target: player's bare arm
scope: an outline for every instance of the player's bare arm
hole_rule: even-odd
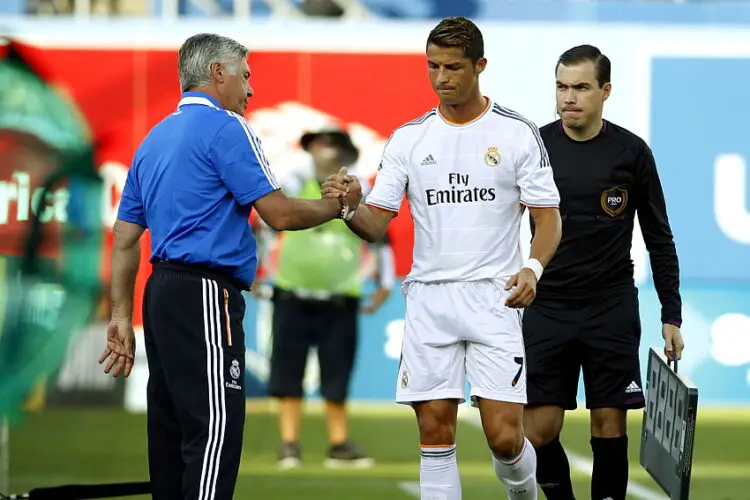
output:
[[[535,229],[535,234],[531,245],[530,254],[530,258],[539,261],[545,268],[555,254],[561,238],[562,232],[562,224],[559,209],[555,207],[529,207],[530,213],[534,221]]]
[[[530,207],[530,212],[536,228],[530,251],[530,262],[537,261],[543,270],[555,254],[561,238],[561,220],[558,207],[548,207],[538,208]],[[537,270],[525,266],[521,271],[512,277],[505,286],[507,290],[515,288],[506,301],[507,306],[513,308],[524,308],[529,306],[533,301],[536,295],[537,273],[541,273],[541,269]]]
[[[394,212],[361,203],[362,193],[360,184],[356,176],[340,175],[330,176],[322,186],[322,195],[327,198],[339,199],[349,207],[356,207],[354,215],[347,222],[348,227],[363,240],[373,243],[380,241],[385,235],[390,222],[396,214]]]
[[[276,231],[290,231],[308,229],[322,224],[338,217],[341,212],[340,202],[336,199],[330,198],[314,200],[287,197],[281,190],[276,190],[259,199],[255,203],[255,208],[263,221]]]
[[[385,235],[389,224],[396,214],[391,211],[364,204],[360,204],[353,218],[347,224],[351,230],[361,238],[369,242],[374,243],[382,239]]]
[[[139,240],[145,229],[140,225],[117,219],[113,228],[113,247],[111,257],[111,283],[112,317],[107,334],[107,345],[99,360],[100,364],[109,358],[104,373],[109,373],[114,368],[113,376],[123,374],[128,377],[132,369],[135,352],[135,342],[132,322],[134,293],[135,282],[140,260],[140,247]]]

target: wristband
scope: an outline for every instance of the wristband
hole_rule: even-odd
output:
[[[352,210],[351,211],[348,205],[344,205],[341,212],[342,219],[345,221],[351,221],[351,220],[354,216],[356,209]]]
[[[531,269],[534,273],[538,283],[543,273],[544,269],[542,265],[537,259],[531,258],[526,261],[524,267]]]

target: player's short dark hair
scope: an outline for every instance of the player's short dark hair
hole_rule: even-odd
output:
[[[591,61],[594,65],[596,79],[600,87],[611,81],[611,62],[609,58],[600,51],[597,47],[590,45],[580,45],[569,49],[560,56],[555,67],[555,74],[560,65],[569,66]]]
[[[444,48],[454,47],[461,48],[465,57],[470,59],[474,63],[484,56],[484,46],[483,35],[477,26],[470,20],[464,17],[446,17],[438,25],[433,28],[428,37],[426,46],[433,45]]]

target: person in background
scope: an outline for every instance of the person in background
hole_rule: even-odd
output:
[[[310,348],[316,347],[320,369],[320,392],[325,401],[330,446],[325,462],[328,467],[350,466],[369,467],[374,463],[349,437],[346,403],[357,350],[359,312],[374,313],[387,299],[394,283],[395,269],[392,250],[386,240],[371,247],[376,261],[377,287],[367,303],[362,301],[363,289],[369,276],[364,270],[367,251],[361,240],[349,230],[340,219],[315,229],[277,235],[266,262],[266,269],[272,290],[273,313],[271,366],[268,393],[280,402],[279,420],[281,444],[278,454],[278,465],[283,468],[293,468],[301,465],[302,453],[300,440],[304,376]],[[360,154],[348,133],[338,128],[329,128],[303,134],[299,144],[310,156],[311,161],[288,175],[281,185],[284,191],[299,197],[315,199],[320,197],[321,185],[325,178],[355,164]],[[259,234],[270,236],[268,228],[263,226]]]

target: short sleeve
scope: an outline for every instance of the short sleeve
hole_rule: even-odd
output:
[[[146,221],[142,195],[139,182],[137,176],[138,162],[137,156],[130,168],[127,175],[125,184],[118,208],[118,214],[117,218],[126,222],[133,223],[145,228],[148,227]]]
[[[362,189],[363,198],[367,199],[367,198],[372,190],[372,185],[368,179],[364,178],[360,178],[360,182]]]
[[[219,176],[240,205],[247,205],[268,194],[281,188],[279,184],[271,170],[269,163],[262,149],[260,142],[242,116],[231,114],[232,119],[220,129],[211,146],[211,159]]]
[[[524,125],[525,129],[524,138],[520,142],[523,146],[520,156],[520,160],[516,167],[516,176],[517,184],[520,190],[520,200],[522,204],[532,208],[559,207],[560,199],[559,192],[555,183],[553,173],[547,152],[538,129],[532,122]]]
[[[406,191],[408,181],[408,177],[404,160],[402,155],[394,143],[394,139],[392,135],[391,138],[385,146],[381,161],[371,190],[366,198],[365,203],[372,206],[398,213]]]

